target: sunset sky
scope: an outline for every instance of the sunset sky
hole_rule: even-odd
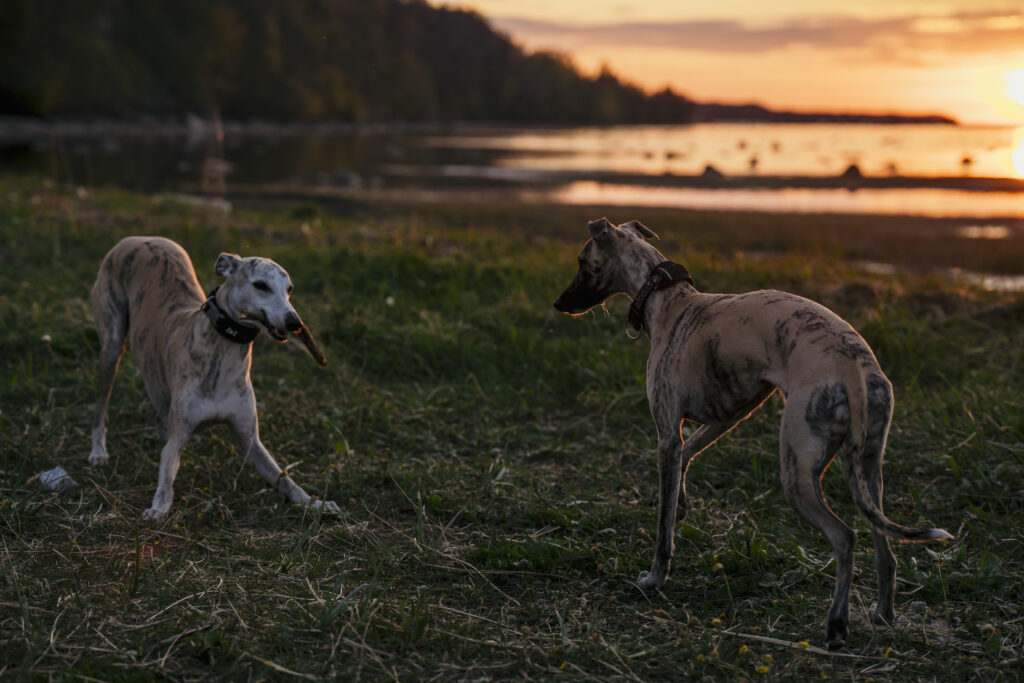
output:
[[[595,73],[605,63],[622,78],[652,91],[668,85],[697,101],[731,103],[755,102],[777,109],[887,113],[942,113],[966,123],[1024,124],[1024,2],[1017,0],[868,0],[844,3],[823,3],[818,0],[721,0],[715,3],[674,0],[430,0],[434,4],[475,9],[527,50],[555,50],[568,54],[585,73]]]

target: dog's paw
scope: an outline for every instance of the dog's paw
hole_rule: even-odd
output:
[[[326,515],[341,516],[341,511],[338,505],[334,501],[317,499],[310,502],[310,507],[320,511]]]
[[[877,627],[886,628],[892,625],[895,620],[895,613],[890,609],[888,615],[882,613],[879,609],[878,603],[872,603],[869,609],[869,616],[872,623]]]
[[[88,457],[88,463],[92,466],[101,466],[106,464],[109,459],[109,454],[105,451],[97,450],[93,450]]]
[[[167,511],[165,510],[160,510],[154,507],[151,507],[143,512],[142,517],[144,521],[151,522],[158,522],[166,515]]]
[[[663,585],[664,581],[658,579],[653,573],[646,571],[642,571],[637,579],[637,583],[642,590],[657,590]]]
[[[848,633],[847,622],[843,619],[830,619],[827,625],[827,637],[826,641],[828,649],[832,651],[839,649],[845,644],[845,639]]]

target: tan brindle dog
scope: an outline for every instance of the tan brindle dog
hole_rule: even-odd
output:
[[[667,261],[646,239],[657,235],[635,220],[617,227],[602,219],[589,223],[589,240],[579,255],[579,273],[553,306],[564,313],[581,314],[618,293],[634,295],[629,320],[649,335],[651,346],[646,379],[649,405],[658,430],[660,487],[659,516],[655,557],[650,571],[641,572],[638,585],[647,590],[663,586],[673,551],[674,522],[685,514],[685,472],[694,457],[754,411],[777,389],[786,397],[780,432],[781,476],[786,498],[797,511],[827,537],[836,555],[836,581],[827,623],[827,643],[832,648],[841,647],[847,634],[855,533],[833,513],[823,498],[821,479],[842,444],[846,445],[845,469],[857,507],[871,524],[880,595],[873,616],[875,623],[890,624],[894,621],[894,588],[896,563],[887,540],[929,541],[953,538],[942,529],[913,529],[894,524],[882,512],[882,462],[893,406],[892,388],[867,344],[849,324],[818,303],[784,292],[766,290],[735,295],[698,292],[684,267]],[[684,443],[681,430],[685,420],[703,423]]]
[[[160,456],[158,484],[151,507],[143,513],[146,519],[159,519],[169,511],[182,448],[195,429],[214,423],[228,423],[246,459],[270,485],[296,503],[339,513],[338,505],[331,501],[314,500],[282,470],[259,439],[256,403],[250,378],[251,342],[263,330],[276,341],[285,341],[290,331],[299,334],[321,366],[327,362],[289,301],[292,285],[286,271],[270,259],[221,253],[214,269],[225,281],[207,297],[203,293],[188,255],[179,245],[162,237],[128,237],[119,242],[104,258],[92,291],[92,304],[100,342],[99,407],[93,431],[89,464],[102,465],[109,460],[106,445],[106,411],[115,375],[127,341],[167,439]]]

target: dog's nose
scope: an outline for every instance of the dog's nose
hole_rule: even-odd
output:
[[[301,319],[294,313],[288,313],[285,318],[285,327],[290,332],[297,332],[301,329],[302,325]]]
[[[562,297],[560,296],[554,301],[553,305],[556,310],[561,311],[563,310],[564,303],[563,305],[562,301]]]

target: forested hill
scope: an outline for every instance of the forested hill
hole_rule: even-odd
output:
[[[651,96],[606,72],[594,78],[582,77],[566,58],[550,53],[527,54],[472,12],[431,7],[422,0],[296,0],[3,0],[0,4],[0,114],[54,118],[210,115],[215,112],[228,119],[387,121],[489,121],[567,123],[677,123],[689,120],[693,103],[669,90]]]

